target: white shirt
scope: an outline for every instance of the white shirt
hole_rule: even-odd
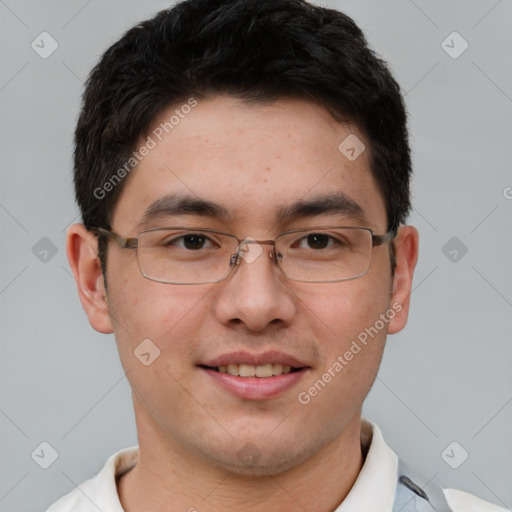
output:
[[[335,512],[392,512],[398,477],[398,457],[385,442],[378,426],[372,421],[362,418],[362,443],[370,445],[362,468],[353,486],[345,499]],[[101,471],[93,478],[88,480],[49,507],[45,512],[96,512],[100,510],[106,512],[124,512],[117,493],[116,476],[129,471],[138,461],[138,446],[133,446],[119,451],[110,457]],[[444,494],[453,512],[507,512],[507,510],[480,499],[468,493],[454,489],[443,489]]]

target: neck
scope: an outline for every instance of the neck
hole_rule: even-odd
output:
[[[292,512],[310,510],[321,512],[331,512],[344,500],[356,480],[364,461],[361,446],[361,421],[360,413],[353,417],[344,430],[318,452],[303,463],[279,474],[268,476],[241,475],[212,464],[183,450],[179,445],[170,443],[161,436],[149,435],[150,431],[143,421],[138,424],[139,440],[139,456],[137,465],[118,481],[118,491],[121,503],[126,512],[144,510],[149,512],[178,511],[199,512],[204,509],[213,512],[249,509],[254,512],[283,509]]]

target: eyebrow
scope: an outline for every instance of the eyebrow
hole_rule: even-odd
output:
[[[289,222],[300,219],[317,216],[324,214],[339,214],[367,224],[368,221],[363,208],[353,199],[341,191],[329,194],[317,196],[307,200],[301,200],[280,209],[277,216],[278,222]]]
[[[163,196],[152,203],[144,212],[140,225],[142,225],[149,221],[159,217],[177,215],[197,215],[215,217],[228,221],[232,218],[227,209],[213,202],[190,196],[184,195],[173,194]]]
[[[303,199],[286,206],[280,208],[277,213],[277,222],[282,224],[293,221],[325,214],[339,214],[364,223],[368,222],[364,210],[358,203],[343,192],[316,196],[307,200]],[[170,194],[157,199],[145,211],[139,225],[143,225],[154,218],[177,215],[197,215],[217,218],[227,222],[232,221],[234,217],[226,208],[214,202],[186,195]]]

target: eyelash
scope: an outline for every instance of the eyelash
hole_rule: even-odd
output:
[[[179,245],[179,242],[183,242],[187,237],[196,236],[201,238],[205,241],[211,244],[211,246],[218,246],[221,244],[217,243],[208,236],[203,233],[191,232],[189,233],[185,233],[162,242],[161,245],[166,247],[173,246],[177,246],[183,249],[186,248]],[[335,245],[345,245],[344,242],[326,233],[320,233],[313,231],[307,233],[300,238],[292,242],[291,246],[296,246],[296,245],[308,240],[309,236],[316,235],[326,236],[328,239],[328,243],[326,247],[331,247]],[[205,249],[204,245],[201,249]]]

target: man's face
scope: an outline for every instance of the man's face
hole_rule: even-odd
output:
[[[110,243],[107,262],[108,307],[122,362],[132,388],[141,445],[148,438],[163,440],[166,447],[232,470],[274,474],[296,465],[329,446],[350,425],[354,426],[381,361],[386,331],[398,330],[396,317],[370,337],[340,370],[331,372],[331,380],[316,393],[307,390],[352,347],[358,336],[390,309],[393,298],[388,244],[374,248],[370,271],[359,279],[330,283],[304,283],[287,279],[269,256],[272,246],[262,245],[263,253],[251,264],[244,260],[226,280],[213,284],[182,285],[157,283],[141,276],[135,252]],[[150,134],[157,144],[128,178],[114,211],[112,230],[132,238],[145,228],[177,226],[214,229],[235,234],[240,239],[268,240],[287,230],[334,225],[368,227],[378,234],[386,233],[385,205],[369,170],[369,148],[352,162],[337,148],[351,132],[365,138],[352,126],[340,125],[321,107],[299,100],[280,100],[272,104],[245,104],[230,97],[216,97],[200,102],[162,141]],[[278,212],[300,201],[305,202],[340,192],[363,208],[364,220],[342,210],[279,220]],[[152,216],[141,223],[147,209],[166,196],[184,196],[217,204],[230,215],[225,218],[193,212]],[[249,361],[268,363],[279,362],[300,368],[287,376],[263,377],[226,377],[206,366]],[[146,367],[133,353],[146,338],[159,348],[160,356]],[[179,105],[163,113],[154,126],[169,119]]]

